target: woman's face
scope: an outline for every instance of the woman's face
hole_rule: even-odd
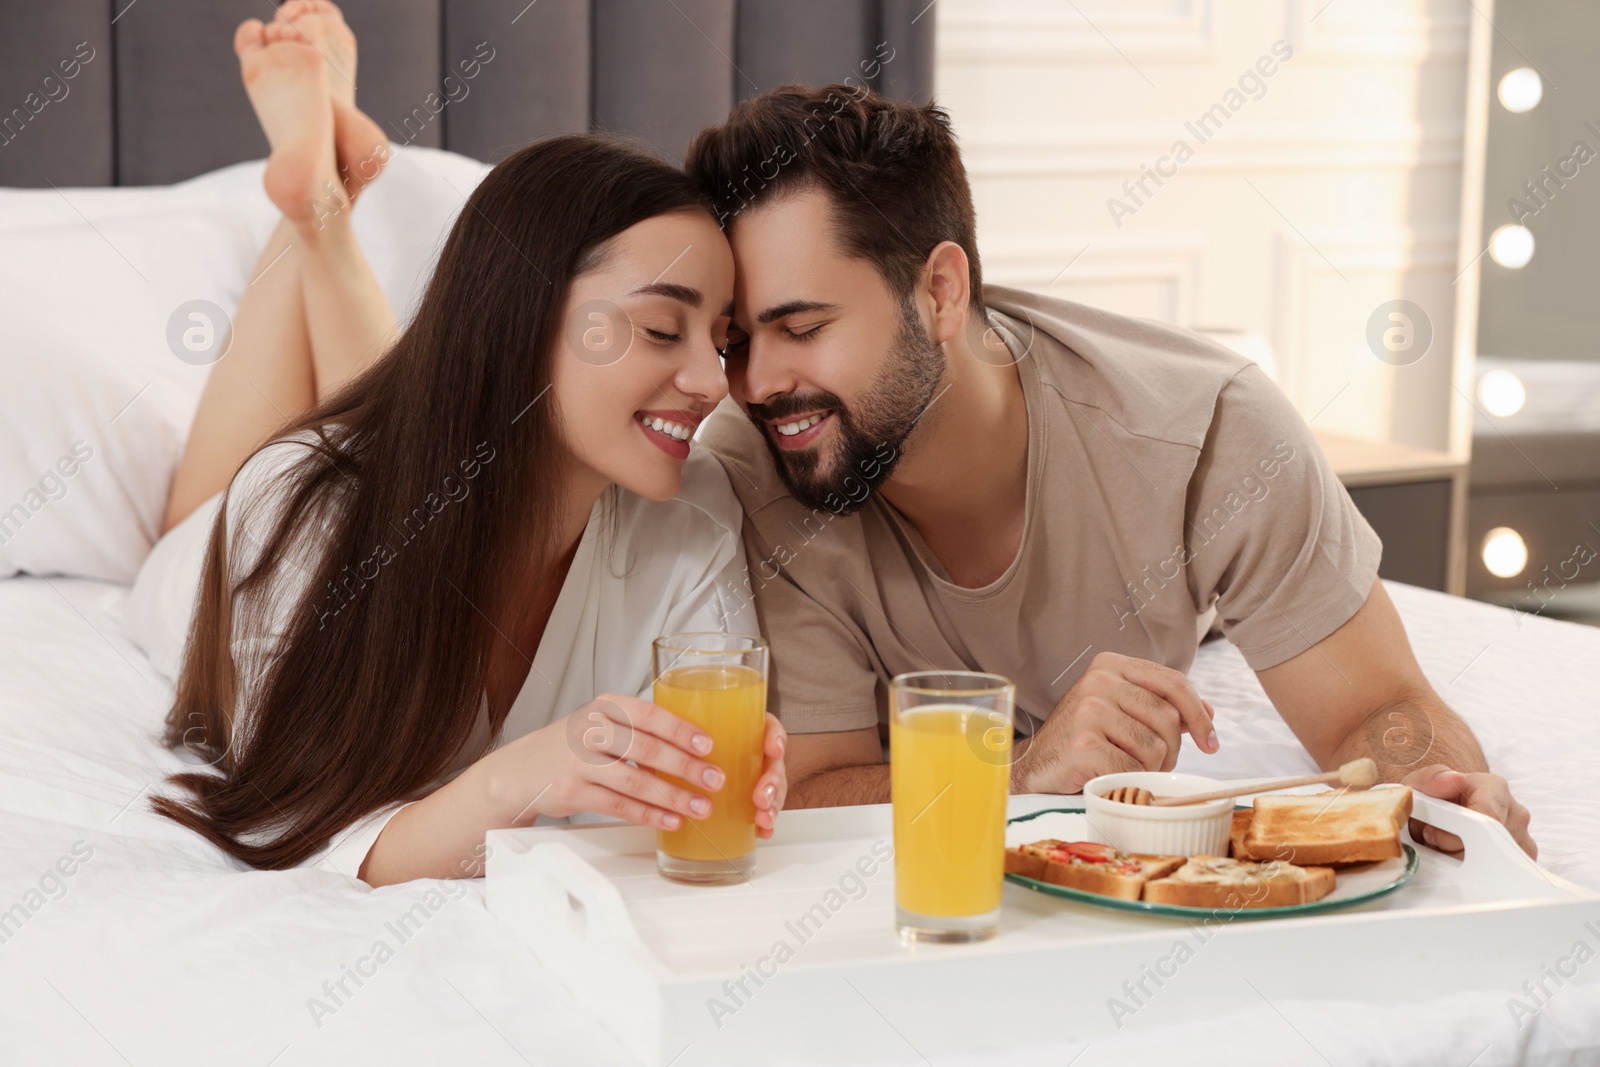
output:
[[[725,346],[733,292],[734,265],[730,247],[712,218],[698,210],[659,215],[635,224],[610,240],[602,263],[573,280],[564,314],[565,328],[552,364],[553,393],[561,414],[566,444],[578,462],[580,479],[586,473],[650,499],[664,500],[676,495],[696,427],[727,393],[719,351]]]

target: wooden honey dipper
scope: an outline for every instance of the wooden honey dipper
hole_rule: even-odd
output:
[[[1344,764],[1335,771],[1314,775],[1243,784],[1206,793],[1174,797],[1156,797],[1149,791],[1141,787],[1123,786],[1114,787],[1103,794],[1104,799],[1137,805],[1166,807],[1187,805],[1251,794],[1265,793],[1306,785],[1329,783],[1359,790],[1370,788],[1378,781],[1377,767],[1371,758],[1361,758]]]

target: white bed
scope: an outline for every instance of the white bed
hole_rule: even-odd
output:
[[[626,1064],[626,1056],[485,912],[482,883],[415,883],[376,891],[318,869],[265,874],[241,869],[212,847],[148,812],[144,799],[181,760],[154,741],[170,691],[121,631],[125,587],[86,580],[16,578],[0,581],[0,1055],[2,1063],[291,1065],[347,1063]],[[1600,714],[1600,632],[1402,586],[1390,587],[1433,684],[1473,725],[1495,765],[1532,810],[1543,865],[1573,881],[1600,890]],[[1506,974],[1504,988],[1436,1000],[1419,987],[1413,1003],[1377,1007],[1359,1002],[1263,1002],[1243,990],[1236,1015],[1209,1024],[1130,1029],[1089,1045],[1026,1049],[995,1063],[1095,1066],[1182,1052],[1181,1062],[1379,1064],[1572,1064],[1600,1062],[1600,962],[1592,964],[1519,1029],[1505,1003],[1532,974]],[[1296,772],[1310,765],[1231,646],[1219,641],[1203,648],[1192,675],[1218,709],[1223,748],[1217,757],[1185,756],[1179,767],[1222,776]],[[885,1024],[884,1063],[923,1063]],[[775,1047],[773,1062],[809,1063],[803,1044]],[[425,919],[399,930],[398,917],[420,903]],[[689,1054],[677,1067],[718,1061]]]
[[[374,891],[330,871],[252,872],[147,810],[147,797],[181,761],[155,742],[170,692],[122,630],[126,587],[150,543],[205,370],[178,356],[167,334],[177,313],[198,297],[231,310],[251,278],[256,252],[274,221],[254,162],[162,189],[0,191],[0,519],[0,573],[93,575],[100,578],[0,578],[0,1063],[289,1065],[327,1063],[623,1064],[625,1055],[485,912],[482,883],[420,883]],[[1403,587],[1392,588],[1424,666],[1531,809],[1547,869],[1600,890],[1600,632]],[[1011,1064],[1120,1064],[1141,1053],[1182,1062],[1379,1064],[1455,1065],[1600,1063],[1600,963],[1591,963],[1523,1028],[1513,1024],[1505,1000],[1535,974],[1506,974],[1504,988],[1439,1000],[1423,988],[1405,1005],[1261,1003],[1244,994],[1234,1015],[1206,1027],[1165,1027],[1148,1014],[1113,1040],[1016,1052]],[[485,166],[450,154],[404,147],[354,215],[365,248],[402,319],[413,303],[436,244]],[[1227,777],[1299,772],[1310,765],[1230,645],[1202,648],[1193,675],[1220,712],[1221,755],[1182,760],[1179,767]],[[880,1063],[922,1063],[885,1021]],[[803,1042],[775,1045],[772,1062],[817,1063]],[[718,1062],[707,1049],[684,1056],[676,1067]],[[94,455],[74,465],[68,455],[79,437]],[[403,913],[422,917],[400,932]]]

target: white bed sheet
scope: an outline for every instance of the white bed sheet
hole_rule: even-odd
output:
[[[120,631],[125,588],[86,581],[17,579],[0,582],[0,1015],[0,1063],[289,1065],[335,1063],[626,1064],[626,1056],[486,914],[481,883],[419,883],[377,890],[326,871],[252,872],[146,810],[143,797],[181,762],[155,743],[169,690]],[[1544,866],[1578,883],[1600,889],[1600,632],[1401,586],[1390,586],[1422,663],[1439,691],[1474,725],[1493,763],[1532,810]],[[1022,1050],[984,1064],[1124,1064],[1141,1055],[1191,1064],[1575,1064],[1600,1062],[1600,984],[1567,984],[1527,1026],[1514,1026],[1504,1003],[1527,975],[1507,975],[1506,989],[1380,1007],[1359,1002],[1262,1002],[1243,991],[1237,1014],[1205,1024],[1153,1028],[1092,1043]],[[1220,755],[1185,754],[1179,768],[1223,776],[1291,773],[1312,767],[1232,647],[1220,641],[1201,649],[1192,677],[1219,711]],[[882,1063],[924,1063],[886,1024]],[[418,904],[425,919],[402,939],[393,923]],[[772,1062],[806,1063],[805,1049],[786,1040]],[[677,1067],[716,1062],[714,1050],[691,1050]],[[939,1056],[940,1065],[980,1061]]]

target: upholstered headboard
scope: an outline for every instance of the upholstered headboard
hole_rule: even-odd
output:
[[[343,0],[341,5],[359,40],[358,101],[398,143],[441,147],[490,162],[535,139],[572,130],[603,129],[639,136],[676,161],[694,131],[724,116],[735,101],[786,82],[826,83],[852,78],[888,95],[925,101],[932,95],[933,17],[926,0]],[[167,184],[267,152],[241,86],[231,44],[234,27],[245,17],[271,18],[269,0],[8,0],[0,5],[0,186],[66,186]]]

